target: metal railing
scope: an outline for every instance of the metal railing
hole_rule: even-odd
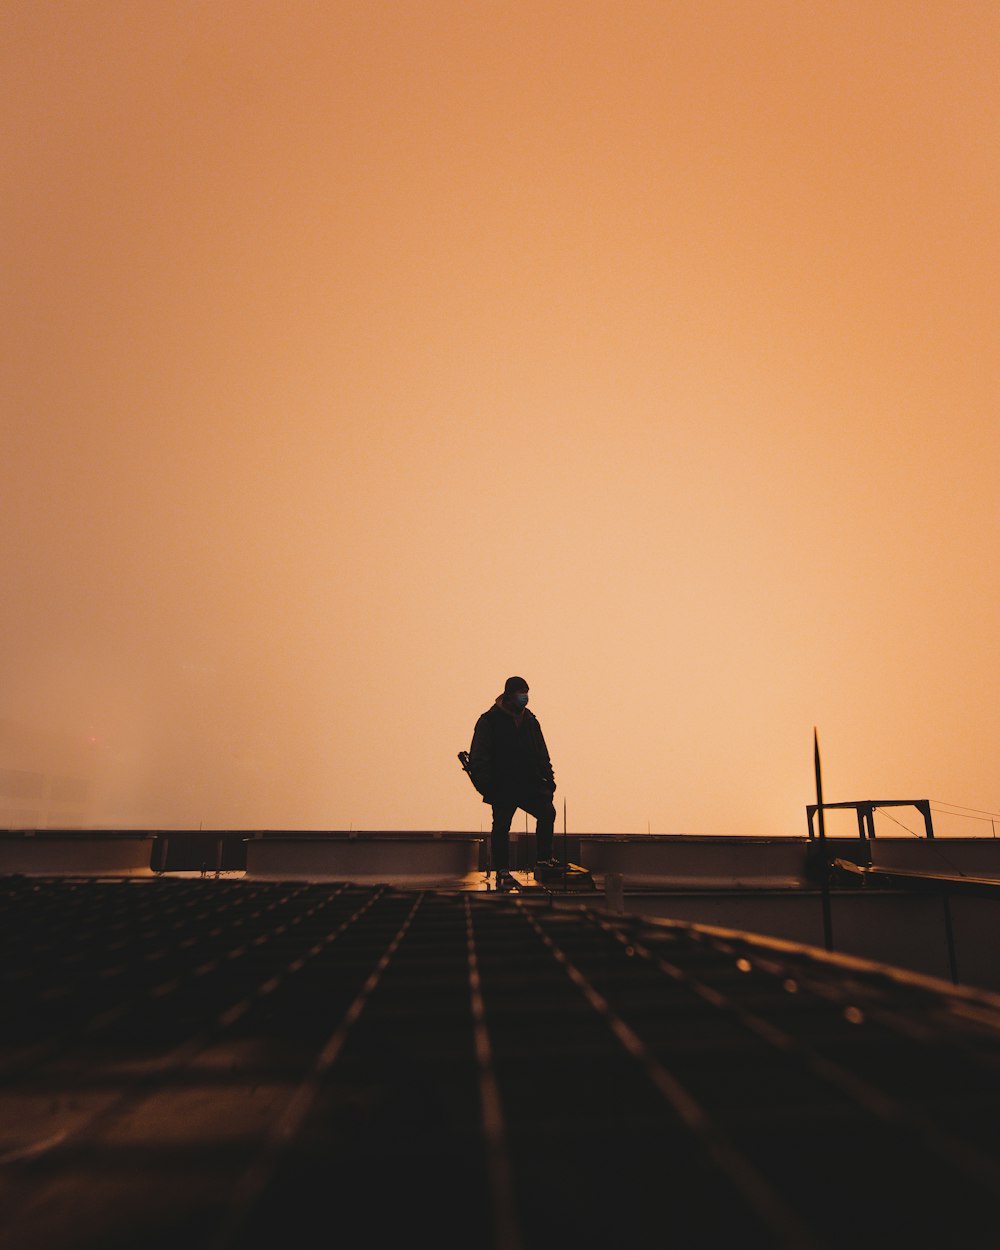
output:
[[[838,809],[855,810],[857,818],[859,838],[875,840],[874,814],[877,808],[913,806],[924,818],[926,838],[934,839],[930,800],[887,800],[871,801],[827,802],[807,805],[806,809],[809,840],[816,838],[815,817],[821,806],[823,811]]]

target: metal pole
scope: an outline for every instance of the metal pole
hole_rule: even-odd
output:
[[[926,833],[927,839],[933,839],[934,835],[930,804],[929,801],[924,805],[923,813],[925,818]]]
[[[564,893],[568,888],[568,866],[567,833],[566,800],[564,795],[563,806],[563,834],[564,846],[563,873]]]
[[[829,870],[825,840],[825,827],[820,756],[817,731],[814,726],[814,763],[817,798],[817,807],[819,823],[819,836],[821,887],[825,949],[832,950],[832,929],[828,874]]]
[[[959,979],[957,965],[957,958],[950,905],[949,890],[945,885],[942,889],[942,897],[947,950],[951,977],[953,983],[959,985]]]

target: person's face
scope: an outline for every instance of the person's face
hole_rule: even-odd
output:
[[[528,688],[523,688],[511,692],[508,697],[509,704],[516,710],[521,710],[528,705]]]

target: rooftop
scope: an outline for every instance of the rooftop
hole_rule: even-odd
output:
[[[799,944],[705,925],[611,911],[600,893],[584,898],[340,882],[278,881],[198,874],[109,877],[0,877],[0,918],[4,948],[0,1026],[0,1245],[21,1250],[123,1250],[127,1247],[227,1250],[333,1243],[389,1246],[420,1239],[445,1247],[700,1247],[993,1246],[1000,1181],[1000,996]]]

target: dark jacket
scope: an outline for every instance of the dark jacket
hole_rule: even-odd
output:
[[[476,722],[469,754],[469,770],[473,783],[485,802],[510,801],[527,791],[548,790],[551,794],[555,789],[553,767],[538,719],[527,707],[516,717],[502,707],[499,699]]]

